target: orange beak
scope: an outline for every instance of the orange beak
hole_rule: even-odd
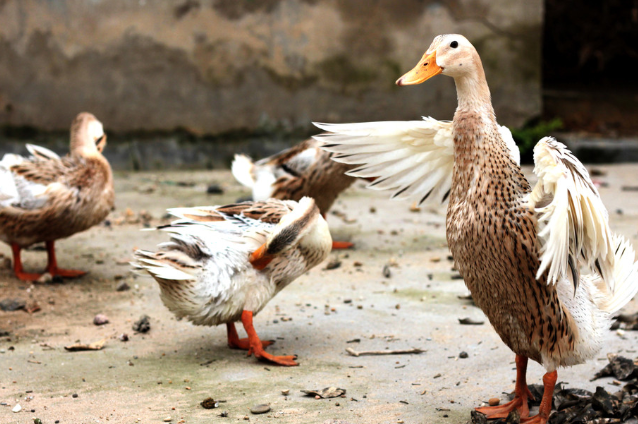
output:
[[[249,261],[255,269],[262,271],[273,259],[273,256],[267,254],[266,249],[266,245],[265,243],[250,255]]]
[[[425,54],[416,66],[410,71],[397,80],[396,84],[400,86],[409,85],[414,85],[419,84],[441,73],[444,70],[436,64],[436,51],[435,51],[429,55]]]

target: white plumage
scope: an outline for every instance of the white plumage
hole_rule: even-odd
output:
[[[324,142],[323,149],[335,153],[333,160],[343,163],[360,166],[346,173],[350,175],[363,178],[377,178],[367,187],[376,190],[394,190],[392,198],[400,199],[417,198],[420,204],[428,199],[445,200],[451,187],[454,161],[454,142],[451,121],[438,121],[430,117],[424,117],[422,121],[390,121],[344,124],[313,123],[328,134],[315,135],[314,139]],[[507,127],[500,127],[500,132],[510,151],[512,158],[516,163],[520,163],[520,153]]]

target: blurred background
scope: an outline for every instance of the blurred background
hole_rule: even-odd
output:
[[[0,153],[24,153],[25,141],[43,145],[61,153],[68,151],[68,127],[78,111],[91,111],[102,121],[110,140],[105,152],[115,169],[225,168],[238,150],[260,158],[318,132],[311,121],[340,122],[419,119],[420,115],[451,120],[457,103],[452,78],[440,77],[415,87],[397,87],[393,82],[416,64],[435,36],[442,33],[462,33],[477,47],[485,68],[499,122],[510,127],[528,160],[533,144],[545,134],[556,134],[587,161],[638,161],[638,0],[173,0],[1,0],[0,5]]]

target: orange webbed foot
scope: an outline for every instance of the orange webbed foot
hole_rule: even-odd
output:
[[[250,348],[249,338],[243,338],[241,339],[231,341],[229,340],[228,344],[231,349],[249,350]],[[273,341],[261,341],[262,347],[262,348],[266,348],[266,347],[271,345],[275,342]]]
[[[262,349],[255,351],[251,349],[248,353],[249,357],[252,352],[258,360],[265,362],[269,362],[284,366],[299,366],[299,363],[295,362],[295,359],[297,359],[297,355],[283,356],[278,356],[272,355],[266,352]]]
[[[26,281],[36,281],[40,278],[42,274],[33,273],[29,273],[21,271],[15,271],[15,275],[19,280]]]
[[[502,405],[495,406],[481,407],[474,408],[479,412],[486,415],[487,419],[507,418],[507,417],[511,411],[518,410],[521,418],[529,417],[529,411],[526,398],[524,402],[522,398],[515,398],[515,399]]]
[[[332,244],[332,250],[337,250],[350,249],[354,247],[354,243],[350,242],[338,241],[333,241]]]
[[[77,278],[87,274],[87,272],[79,270],[66,269],[54,268],[47,271],[53,276],[57,276],[65,278]]]

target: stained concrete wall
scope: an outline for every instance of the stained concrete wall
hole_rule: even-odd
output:
[[[500,122],[515,126],[540,113],[540,49],[542,0],[212,0],[151,1],[147,0],[0,0],[0,125],[27,125],[46,130],[66,129],[75,114],[85,109],[96,114],[110,131],[187,129],[197,134],[217,134],[241,129],[250,130],[276,125],[286,128],[307,128],[312,120],[334,122],[403,119],[415,119],[424,114],[449,120],[457,104],[452,80],[442,76],[417,87],[395,87],[394,80],[414,66],[436,34],[456,32],[466,35],[480,51]]]

